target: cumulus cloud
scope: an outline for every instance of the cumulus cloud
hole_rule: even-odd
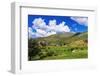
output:
[[[70,30],[68,26],[64,24],[66,23],[63,21],[59,24],[57,25],[56,21],[57,22],[56,20],[50,20],[48,24],[48,26],[46,23],[44,19],[40,18],[35,18],[37,19],[34,19],[32,23],[33,23],[32,27],[29,27],[29,31],[28,29],[29,33],[29,38],[36,38],[41,37],[45,37],[55,34],[65,32],[70,32]],[[37,30],[35,31],[37,32],[33,32],[33,29]]]
[[[36,36],[34,31],[33,33],[33,29],[30,27],[29,26],[28,31],[29,38],[35,38]]]
[[[47,27],[45,21],[44,23],[44,19],[40,18],[35,18],[37,19],[33,20],[32,24],[33,22],[33,26],[31,26],[35,29],[39,29],[37,28],[44,29],[44,31]]]
[[[36,32],[43,37],[47,34],[45,30],[40,29],[36,29]]]
[[[56,28],[57,28],[56,31],[59,32],[70,32],[70,30],[68,26],[64,24],[66,23],[64,22],[60,23]]]
[[[56,20],[50,20],[49,22],[49,26],[53,27],[56,26]]]
[[[71,17],[71,19],[75,21],[81,25],[89,26],[88,25],[88,18],[86,17]]]

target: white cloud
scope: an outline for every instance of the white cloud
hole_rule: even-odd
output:
[[[56,25],[56,20],[51,20],[50,19],[49,24],[48,30],[50,31],[54,31],[58,33],[61,32],[70,32],[70,30],[68,26],[64,24],[66,23],[64,21],[58,25]]]
[[[29,27],[29,38],[33,38],[42,37],[46,37],[51,35],[56,34],[60,32],[60,33],[63,32],[70,32],[70,30],[68,26],[64,24],[66,23],[64,21],[57,25],[56,20],[50,20],[47,26],[46,21],[45,23],[44,19],[40,18],[37,18],[33,20],[33,24],[32,27]],[[31,31],[34,29],[37,31],[35,32]]]
[[[34,31],[33,33],[31,26],[30,28],[29,26],[28,31],[29,38],[35,38],[36,36]]]
[[[42,18],[36,18],[33,22],[33,26],[32,27],[36,29],[38,28],[42,29],[46,29],[47,28],[46,24]]]
[[[71,17],[71,19],[82,25],[88,26],[88,18],[84,17]]]
[[[50,20],[49,22],[49,26],[54,27],[56,26],[56,20]]]
[[[52,31],[51,32],[47,32],[46,36],[50,36],[51,35],[56,34],[56,32]]]
[[[40,25],[45,25],[44,19],[40,18],[36,18],[32,23],[37,26]]]
[[[59,32],[70,32],[70,30],[68,26],[64,24],[66,23],[64,22],[60,23],[57,27],[56,25],[56,31]]]
[[[45,31],[41,29],[36,29],[37,33],[40,34],[43,38],[46,34],[46,31]]]

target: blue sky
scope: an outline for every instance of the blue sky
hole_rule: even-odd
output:
[[[59,33],[64,32],[84,32],[88,31],[88,18],[87,17],[73,16],[58,16],[44,15],[28,15],[28,23],[29,33],[29,37],[34,38],[41,37],[45,37],[45,34],[47,34],[47,36],[58,33],[61,32]]]

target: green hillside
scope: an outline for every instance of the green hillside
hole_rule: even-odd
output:
[[[65,33],[57,34],[46,37],[39,38],[33,39],[29,39],[28,42],[28,58],[30,61],[33,60],[46,60],[50,59],[48,60],[57,59],[69,59],[82,58],[86,58],[88,57],[88,53],[87,52],[88,48],[87,43],[88,45],[88,39],[87,41],[88,37],[88,33],[87,32],[81,33],[72,33],[69,32]]]

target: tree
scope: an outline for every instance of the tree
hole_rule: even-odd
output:
[[[39,53],[41,50],[37,43],[37,41],[33,39],[29,39],[28,42],[28,56],[29,60],[32,60],[32,57],[34,57],[39,54]]]

